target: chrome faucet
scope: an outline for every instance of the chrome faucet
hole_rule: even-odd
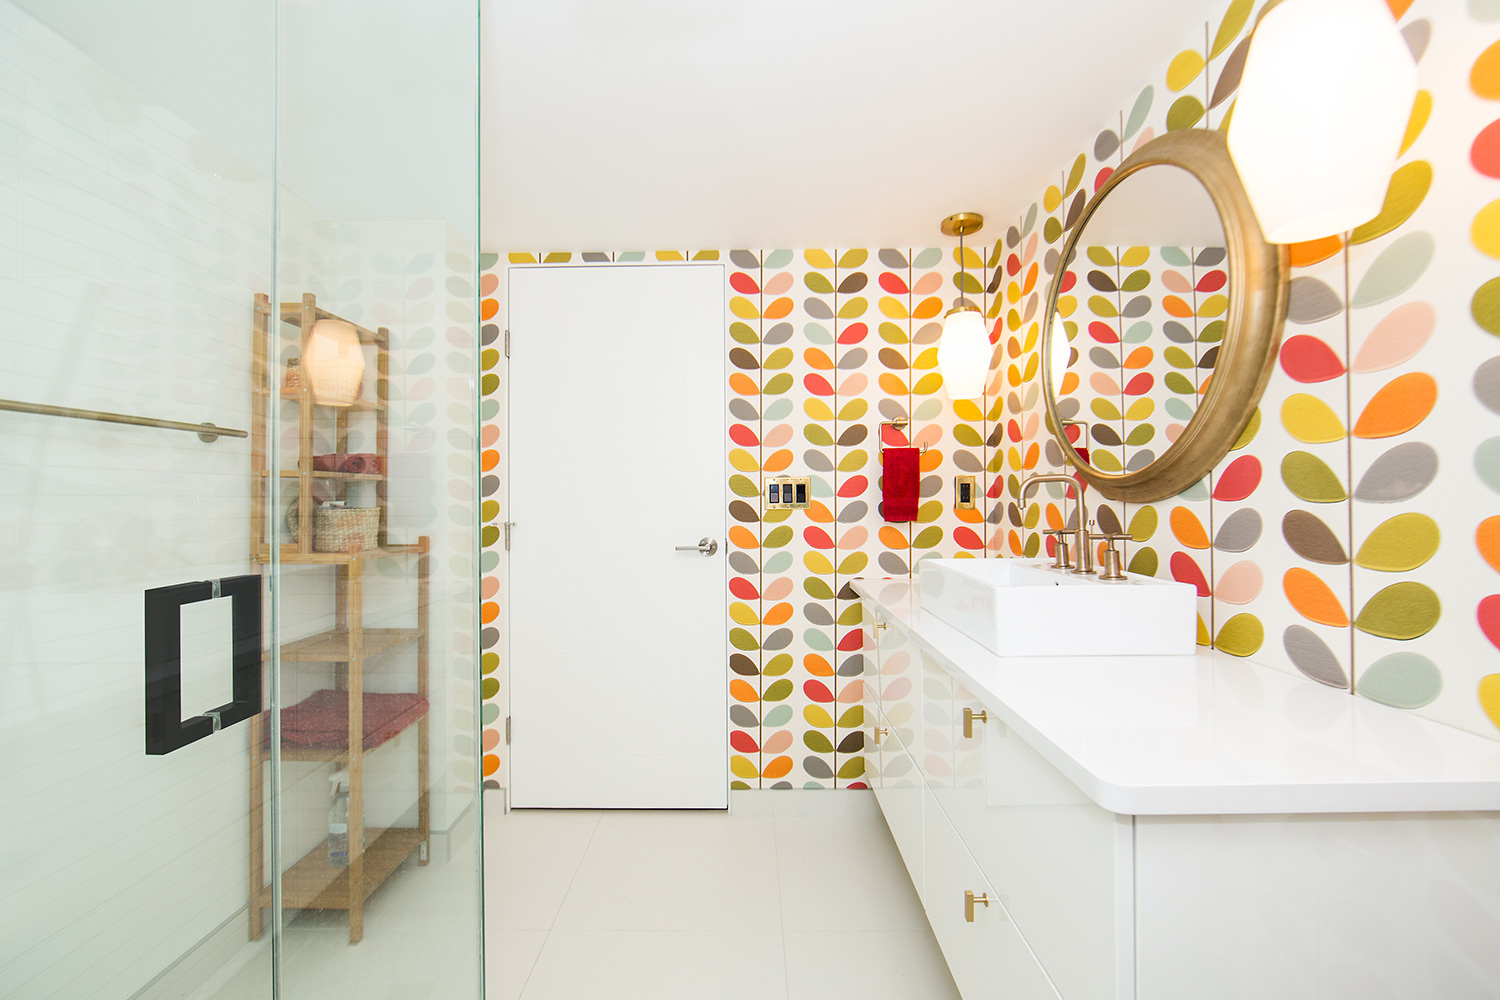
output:
[[[1077,553],[1077,565],[1070,571],[1080,575],[1093,575],[1095,571],[1087,507],[1081,484],[1068,474],[1032,474],[1022,481],[1020,488],[1020,500],[1023,511],[1027,501],[1028,493],[1038,484],[1051,482],[1063,484],[1073,488],[1075,495],[1076,529],[1074,533]]]

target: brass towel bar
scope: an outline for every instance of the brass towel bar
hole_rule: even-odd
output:
[[[109,412],[0,399],[0,410],[29,414],[81,419],[192,432],[205,442],[211,443],[221,436],[244,438],[249,436],[247,431],[218,427],[211,423],[196,424]]]
[[[881,421],[878,425],[882,432],[885,426],[891,426],[904,433],[904,429],[909,425],[910,421],[906,418],[896,418],[896,419]],[[919,445],[912,445],[910,446],[920,447],[920,452],[925,455],[928,449],[928,445],[924,442]],[[880,433],[878,444],[884,445],[883,433]]]

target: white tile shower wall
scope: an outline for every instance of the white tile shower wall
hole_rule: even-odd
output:
[[[0,413],[0,816],[0,995],[31,998],[130,995],[245,904],[246,728],[239,726],[161,758],[144,755],[142,591],[151,587],[248,573],[249,441],[225,438],[211,445],[179,432]],[[147,100],[9,4],[0,4],[0,396],[249,428],[248,336],[253,291],[269,287],[273,200],[268,181],[228,179],[198,165],[211,140]]]

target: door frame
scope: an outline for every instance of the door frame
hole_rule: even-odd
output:
[[[728,374],[728,355],[725,343],[729,320],[728,268],[724,261],[585,261],[547,264],[542,262],[506,263],[504,277],[497,291],[503,290],[503,377],[499,388],[502,398],[497,416],[502,422],[500,441],[503,448],[505,475],[501,521],[503,533],[511,523],[510,491],[514,481],[512,437],[515,424],[512,413],[510,335],[512,302],[511,273],[517,270],[593,269],[616,268],[714,268],[720,273],[721,309],[716,340],[719,346],[720,362],[718,372],[721,406],[717,418],[722,438],[727,440]],[[510,811],[514,776],[514,756],[510,749],[513,684],[512,609],[514,583],[510,545],[503,545],[503,594],[497,623],[501,631],[502,660],[496,671],[503,679],[502,695],[504,756],[502,769],[504,809]],[[729,575],[728,504],[726,499],[720,504],[719,540],[724,557],[719,616],[723,638],[718,655],[722,696],[720,754],[725,806],[715,808],[729,809],[730,774],[729,615],[727,595]],[[729,471],[728,448],[721,440],[719,474],[721,487],[727,489]]]

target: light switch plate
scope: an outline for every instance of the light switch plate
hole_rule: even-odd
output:
[[[766,480],[765,505],[766,509],[805,509],[810,507],[810,477],[774,477]]]
[[[954,509],[976,509],[976,476],[954,476]]]

